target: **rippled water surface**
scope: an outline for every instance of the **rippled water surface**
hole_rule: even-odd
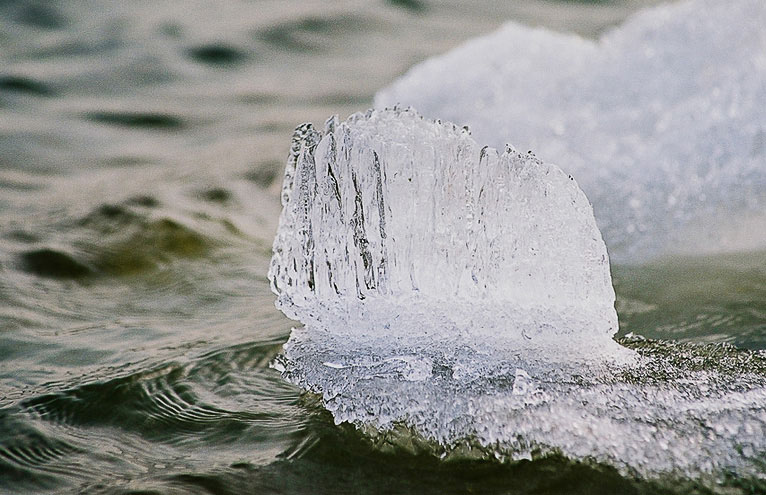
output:
[[[608,466],[553,457],[513,463],[454,458],[444,461],[414,445],[380,444],[347,425],[336,426],[315,398],[284,382],[269,366],[294,324],[275,310],[266,275],[279,209],[277,187],[293,128],[302,121],[320,122],[333,113],[344,115],[370,107],[373,94],[415,63],[513,19],[593,37],[648,2],[558,2],[346,1],[150,2],[106,3],[93,1],[45,2],[16,0],[0,3],[0,491],[12,493],[655,493],[757,492],[766,490],[762,480],[724,477],[633,479]],[[630,346],[681,355],[697,342],[693,355],[722,356],[720,362],[738,362],[738,349],[766,349],[766,252],[658,260],[646,266],[613,266],[621,331],[685,344],[625,340]]]

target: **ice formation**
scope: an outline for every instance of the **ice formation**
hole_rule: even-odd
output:
[[[351,422],[382,443],[406,448],[419,444],[437,454],[486,456],[515,459],[552,453],[612,464],[631,474],[729,472],[758,476],[766,453],[766,356],[727,349],[710,358],[710,349],[677,348],[668,353],[639,339],[626,342],[644,357],[612,340],[617,325],[607,256],[587,199],[569,176],[529,154],[478,147],[466,129],[424,119],[412,110],[393,109],[354,115],[345,122],[329,119],[322,133],[305,124],[296,130],[282,192],[283,207],[269,274],[279,309],[305,325],[293,330],[282,355],[272,364],[288,380],[319,395],[337,423]]]
[[[453,327],[486,334],[488,338],[524,347],[571,341],[608,348],[618,327],[607,254],[588,201],[572,178],[556,167],[508,147],[504,153],[478,147],[466,129],[424,119],[413,110],[394,109],[354,115],[345,122],[329,119],[323,134],[306,125],[298,129],[286,171],[282,196],[283,208],[269,276],[281,310],[309,325],[352,327],[355,333],[371,325],[387,337],[398,328],[406,339],[419,324],[412,322],[382,331],[398,308],[408,308],[401,320],[415,315],[425,321],[441,320],[435,328]],[[343,314],[344,322],[331,321]]]
[[[644,11],[595,41],[509,23],[493,34],[474,40],[442,56],[424,62],[377,95],[376,106],[413,105],[425,115],[469,125],[476,139],[499,147],[508,140],[560,166],[575,177],[594,205],[595,215],[613,260],[633,262],[668,253],[693,253],[766,248],[766,29],[766,3],[761,0],[689,0]]]

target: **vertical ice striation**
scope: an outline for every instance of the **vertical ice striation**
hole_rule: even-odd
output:
[[[403,308],[430,307],[434,312],[470,320],[478,312],[485,312],[481,330],[497,332],[496,337],[538,342],[565,334],[608,341],[618,328],[607,255],[589,203],[572,178],[528,153],[520,153],[509,147],[501,154],[490,148],[479,149],[467,130],[452,125],[423,119],[415,111],[395,109],[358,114],[341,123],[335,118],[328,120],[323,133],[307,125],[297,128],[286,172],[282,197],[283,209],[269,276],[282,311],[306,323],[358,312],[361,303],[368,307],[389,303]]]
[[[762,0],[687,0],[641,12],[596,42],[510,23],[494,33],[472,41],[444,55],[422,63],[376,96],[377,107],[399,103],[416,106],[425,115],[468,124],[477,138],[494,146],[508,141],[537,150],[544,160],[556,163],[575,178],[593,203],[596,217],[613,260],[632,262],[670,253],[700,253],[766,248],[766,29],[766,3]]]

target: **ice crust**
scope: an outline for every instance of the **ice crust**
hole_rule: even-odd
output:
[[[424,340],[420,346],[376,343],[360,347],[331,330],[308,327],[294,330],[282,359],[275,364],[289,381],[318,394],[338,424],[349,421],[367,433],[380,448],[425,451],[440,456],[517,460],[557,454],[584,461],[610,464],[624,474],[642,477],[665,475],[722,480],[729,475],[765,479],[766,446],[766,354],[739,350],[732,347],[651,342],[636,338],[621,341],[644,352],[638,365],[600,369],[587,362],[550,364],[543,355],[515,353],[507,349],[481,350]]]
[[[570,176],[526,153],[479,148],[467,131],[451,124],[423,119],[414,110],[390,109],[354,115],[343,123],[332,117],[321,133],[308,124],[297,128],[285,174],[280,221],[269,276],[281,311],[305,325],[294,330],[274,366],[287,380],[319,395],[337,423],[352,422],[385,448],[421,449],[440,455],[520,459],[556,453],[583,460],[610,463],[625,473],[647,476],[668,472],[688,475],[732,473],[761,477],[766,447],[766,356],[725,348],[691,348],[630,340],[627,349],[611,339],[617,328],[608,259],[588,201]]]
[[[593,204],[596,217],[613,260],[632,263],[668,253],[696,253],[763,248],[766,244],[766,29],[766,3],[761,0],[690,0],[641,12],[597,41],[509,23],[496,32],[467,43],[446,54],[420,64],[375,97],[377,108],[399,103],[414,106],[425,115],[469,125],[476,139],[500,147],[508,140],[560,166],[575,177]]]

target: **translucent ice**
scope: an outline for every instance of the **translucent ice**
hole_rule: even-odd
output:
[[[607,254],[588,201],[570,176],[528,154],[521,154],[510,148],[501,154],[490,148],[480,149],[466,130],[447,124],[425,120],[412,110],[386,110],[354,115],[344,124],[330,118],[323,134],[306,125],[298,129],[286,173],[282,197],[283,208],[269,276],[281,310],[309,325],[353,327],[355,332],[373,324],[371,331],[388,337],[391,333],[422,334],[416,321],[397,325],[393,314],[407,310],[400,320],[415,316],[425,322],[439,321],[434,330],[450,335],[445,326],[488,334],[494,339],[519,346],[540,345],[567,336],[567,341],[612,344],[617,322]],[[334,321],[341,314],[344,322]]]
[[[412,104],[426,115],[469,125],[477,139],[499,147],[509,140],[525,149],[535,149],[544,160],[556,163],[576,178],[594,205],[595,214],[613,260],[636,261],[671,252],[696,253],[766,247],[766,29],[766,3],[761,0],[692,0],[655,8],[636,15],[620,27],[607,33],[598,42],[510,23],[495,33],[472,41],[440,57],[422,63],[376,97],[376,105]]]
[[[288,380],[318,395],[337,423],[351,422],[385,448],[422,448],[439,455],[465,455],[515,459],[557,453],[579,459],[610,463],[625,472],[644,475],[662,472],[689,474],[733,472],[760,477],[766,450],[766,357],[757,353],[740,352],[728,347],[699,347],[653,343],[637,339],[624,341],[633,351],[610,339],[617,328],[608,260],[587,199],[568,175],[528,154],[479,148],[465,129],[424,119],[413,111],[396,109],[353,115],[345,123],[331,118],[322,133],[307,125],[297,128],[285,174],[282,213],[269,275],[280,309],[305,325],[294,330],[274,366]]]

